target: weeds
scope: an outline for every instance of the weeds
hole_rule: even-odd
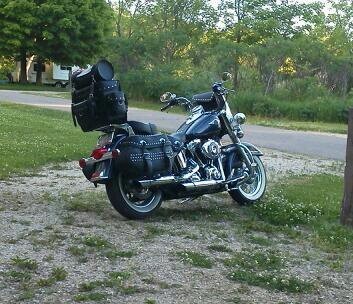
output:
[[[231,272],[228,277],[233,281],[246,283],[250,285],[262,287],[268,289],[273,289],[286,292],[297,293],[309,292],[313,290],[315,286],[312,282],[308,282],[294,277],[286,276],[278,276],[274,274],[261,273],[257,273],[245,270],[239,270]]]
[[[79,284],[79,290],[81,293],[75,296],[74,299],[76,301],[98,301],[94,298],[97,294],[104,295],[104,298],[100,298],[98,295],[99,300],[103,300],[106,299],[107,295],[106,293],[97,292],[96,290],[99,289],[111,288],[117,292],[124,294],[131,294],[136,292],[139,290],[134,286],[130,286],[126,284],[126,280],[130,277],[130,273],[126,272],[109,272],[105,279],[99,280],[86,282]]]
[[[181,251],[176,253],[176,254],[180,259],[183,263],[189,264],[196,267],[205,268],[212,268],[213,264],[213,262],[205,255],[204,254],[192,251]]]
[[[213,244],[215,245],[211,245],[207,247],[209,250],[214,251],[221,252],[225,252],[229,253],[233,251],[232,250],[226,246],[225,245],[217,244]]]
[[[12,263],[12,264],[22,270],[34,271],[37,270],[38,266],[38,265],[37,261],[27,258],[21,258],[17,256],[11,259]]]
[[[78,302],[93,301],[97,301],[95,302],[106,300],[106,298],[109,296],[105,293],[101,292],[93,292],[91,293],[79,294],[75,296],[74,297],[74,301]]]
[[[286,263],[284,256],[278,252],[270,250],[265,251],[261,250],[255,251],[251,249],[245,249],[234,254],[232,258],[224,260],[225,265],[233,269],[228,275],[228,279],[239,282],[270,289],[295,293],[308,292],[313,290],[315,284],[291,276],[287,274],[282,274],[283,270],[282,269]]]
[[[344,251],[350,249],[353,243],[353,232],[345,227],[341,226],[338,222],[340,211],[343,185],[342,178],[335,176],[319,174],[321,175],[293,177],[285,183],[280,183],[273,188],[263,203],[253,206],[252,211],[259,218],[271,225],[271,229],[277,229],[272,226],[274,226],[284,229],[288,232],[298,232],[297,227],[299,225],[310,229],[310,235],[314,244],[328,251]]]
[[[99,214],[103,213],[106,206],[105,201],[106,203],[106,196],[102,193],[92,193],[85,191],[86,192],[81,192],[71,196],[67,195],[63,195],[63,198],[66,203],[65,205],[67,210],[71,211],[86,212],[93,212]]]

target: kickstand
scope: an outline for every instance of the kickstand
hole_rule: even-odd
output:
[[[183,204],[189,202],[190,202],[198,198],[199,197],[201,196],[196,196],[194,197],[190,197],[183,200],[179,202],[179,204]]]

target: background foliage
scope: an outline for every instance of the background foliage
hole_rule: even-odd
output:
[[[67,64],[90,63],[100,57],[107,57],[113,62],[117,74],[130,98],[155,102],[164,90],[187,96],[209,89],[212,82],[218,80],[222,71],[231,71],[235,77],[230,85],[238,92],[229,98],[234,109],[257,115],[314,121],[346,122],[348,106],[352,105],[353,69],[352,40],[353,6],[350,0],[334,0],[305,3],[298,3],[293,0],[221,0],[217,6],[206,0],[115,0],[63,1],[59,4],[50,0],[24,0],[18,1],[2,0],[0,7],[0,55],[13,58],[26,48],[27,55],[34,54],[45,59]],[[38,4],[41,9],[29,14],[34,4]],[[330,9],[324,13],[324,5]],[[15,15],[20,17],[13,22]]]

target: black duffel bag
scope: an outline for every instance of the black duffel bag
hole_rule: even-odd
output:
[[[108,81],[113,79],[114,75],[114,69],[112,65],[108,60],[102,59],[96,63],[96,64],[89,68],[75,72],[72,76],[72,83],[74,88],[78,90],[89,86],[94,80],[95,82],[102,81]]]
[[[100,115],[94,98],[89,98],[89,99],[72,105],[72,115],[75,127],[77,123],[81,127],[82,131],[87,132],[95,130],[100,128],[105,125],[105,123],[102,115]]]
[[[115,80],[111,80],[109,81],[91,82],[90,86],[79,89],[73,89],[72,94],[72,114],[75,125],[77,121],[83,131],[87,132],[95,130],[111,124],[119,124],[126,123],[127,119],[127,102],[124,94],[121,90],[119,82]]]
[[[126,97],[123,91],[121,91],[120,83],[114,79],[110,81],[102,81],[94,83],[94,96],[97,101],[97,104],[105,109],[105,119],[108,124],[119,124],[126,123],[127,119],[127,114],[128,106]]]
[[[148,136],[134,135],[124,139],[122,143],[118,147],[121,153],[117,159],[118,170],[131,178],[140,178],[145,177],[152,178],[161,175],[171,174],[173,162],[175,154],[173,151],[172,144],[167,135],[152,135]]]

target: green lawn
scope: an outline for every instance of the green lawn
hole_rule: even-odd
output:
[[[68,90],[65,88],[58,88],[51,85],[42,85],[30,84],[10,83],[0,83],[0,90],[10,90],[29,91],[47,91],[64,92]]]
[[[44,164],[78,159],[89,154],[95,143],[97,136],[97,132],[83,133],[80,128],[75,128],[72,121],[70,114],[65,112],[21,105],[0,102],[0,107],[0,171],[0,180],[14,174],[23,174],[26,169],[35,169]]]
[[[353,230],[345,227],[339,223],[340,211],[343,194],[343,177],[321,174],[323,175],[303,176],[295,176],[284,180],[272,186],[262,203],[253,206],[252,211],[258,218],[272,225],[288,229],[292,229],[292,232],[299,231],[298,227],[308,228],[308,233],[307,237],[311,238],[312,243],[329,252],[344,253],[352,249],[353,243]]]
[[[347,134],[347,124],[339,123],[314,122],[306,121],[293,121],[286,119],[267,118],[263,117],[254,116],[250,116],[248,122],[250,124],[279,128],[294,130],[310,131],[323,132],[345,134]]]

